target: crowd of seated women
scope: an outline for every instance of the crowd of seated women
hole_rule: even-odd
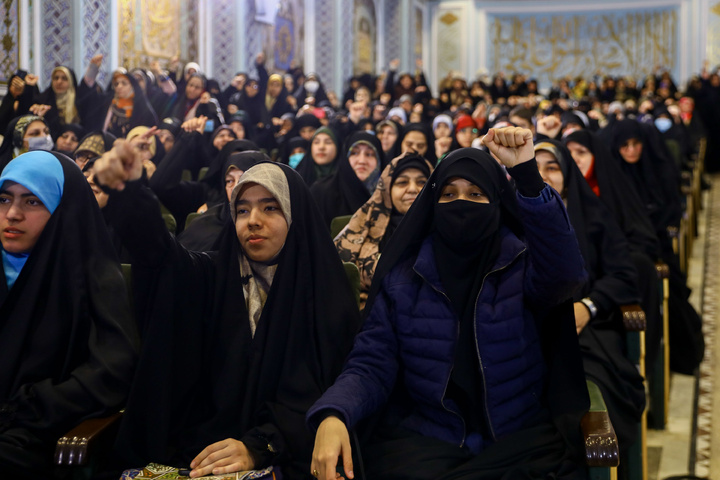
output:
[[[663,330],[655,263],[664,262],[670,269],[671,368],[690,375],[704,354],[701,320],[688,301],[689,289],[670,235],[683,217],[682,177],[703,152],[707,171],[720,167],[720,153],[710,132],[719,124],[720,76],[705,69],[681,93],[664,71],[639,84],[627,78],[561,80],[544,98],[524,76],[479,78],[470,85],[451,71],[433,96],[418,61],[415,74],[399,72],[395,60],[384,75],[352,77],[341,103],[316,75],[298,70],[268,74],[262,53],[255,60],[256,78],[241,71],[224,90],[193,63],[114,71],[106,89],[95,81],[104,58],[96,55],[79,81],[69,67],[55,67],[49,88],[41,92],[34,74],[14,75],[0,107],[0,239],[4,280],[0,285],[0,342],[4,343],[0,381],[0,466],[16,478],[62,478],[71,474],[51,462],[56,439],[77,423],[124,409],[110,457],[102,467],[108,478],[134,478],[150,463],[186,468],[191,477],[257,469],[259,478],[381,478],[446,479],[587,478],[579,420],[588,408],[586,378],[599,385],[619,440],[621,465],[635,441],[646,402],[644,380],[628,356],[621,306],[639,304],[647,314],[647,364],[658,359]],[[342,262],[356,264],[360,274],[359,307]],[[132,292],[121,274],[120,262],[132,265]],[[340,233],[330,236],[332,222],[345,216]],[[176,220],[170,230],[162,216]]]

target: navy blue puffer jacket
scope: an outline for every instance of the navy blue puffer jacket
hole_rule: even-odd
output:
[[[501,230],[501,250],[495,263],[485,278],[476,302],[475,333],[484,390],[484,415],[491,438],[482,438],[479,432],[468,432],[457,404],[446,396],[459,329],[459,320],[442,288],[432,249],[431,237],[426,238],[415,256],[395,266],[386,277],[341,375],[308,413],[309,426],[316,427],[329,408],[339,412],[349,429],[387,403],[401,369],[405,389],[414,403],[409,409],[406,404],[400,425],[416,432],[468,448],[477,454],[486,445],[508,434],[526,427],[541,411],[546,372],[535,314],[567,300],[587,279],[576,238],[559,195],[547,185],[538,198],[530,199],[518,195],[519,211],[525,232],[524,243],[507,228]]]

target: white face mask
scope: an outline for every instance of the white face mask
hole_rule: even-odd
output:
[[[50,135],[43,136],[37,137],[32,137],[28,139],[28,151],[37,150],[43,150],[48,151],[53,150],[54,144]]]
[[[314,94],[319,88],[319,82],[312,80],[305,82],[305,88],[309,93],[313,93]]]

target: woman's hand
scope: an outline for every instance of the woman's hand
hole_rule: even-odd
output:
[[[13,98],[19,97],[24,91],[25,85],[25,81],[19,77],[15,76],[12,80],[9,89],[9,91]]]
[[[591,319],[589,309],[581,302],[574,302],[574,310],[577,334],[579,335]]]
[[[27,74],[27,75],[25,79],[25,83],[29,86],[36,86],[38,82],[39,78],[37,75],[31,74]]]
[[[205,124],[208,119],[206,116],[201,116],[196,117],[190,119],[184,122],[181,126],[182,129],[187,132],[191,132],[196,131],[200,133],[204,133]]]
[[[49,105],[37,104],[33,104],[29,109],[30,112],[37,116],[44,117],[44,116],[52,107]]]
[[[537,132],[546,136],[552,139],[556,138],[560,131],[562,126],[561,122],[556,116],[552,115],[548,115],[538,120],[537,125]]]
[[[328,416],[320,425],[317,431],[313,453],[311,467],[311,471],[314,476],[321,480],[334,480],[341,477],[336,472],[338,457],[342,455],[343,461],[343,468],[349,480],[354,478],[352,458],[349,436],[347,428],[343,422],[338,418],[334,416]]]
[[[109,188],[121,191],[125,188],[125,182],[136,180],[142,176],[143,164],[141,156],[131,144],[123,139],[118,139],[111,150],[102,155],[95,163],[93,169],[95,174],[95,178],[103,185]]]
[[[254,461],[249,451],[243,442],[230,438],[214,443],[207,447],[194,458],[189,466],[193,469],[190,474],[191,479],[192,478],[213,474],[218,475],[240,471],[252,470],[255,468]]]
[[[104,56],[101,54],[97,54],[91,58],[90,63],[94,64],[95,65],[99,68],[101,66]]]
[[[534,158],[533,135],[530,130],[517,127],[507,127],[498,129],[490,129],[480,142],[484,145],[487,146],[491,153],[495,155],[505,167],[511,168],[517,165],[528,161]]]
[[[452,143],[452,137],[440,137],[435,140],[435,147],[436,157],[439,159],[446,153],[448,152]]]

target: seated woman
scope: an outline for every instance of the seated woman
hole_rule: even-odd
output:
[[[501,168],[487,153],[475,148],[455,150],[440,163],[380,257],[366,309],[367,316],[340,377],[307,414],[308,425],[317,430],[311,473],[322,480],[334,479],[339,454],[348,478],[353,478],[348,431],[376,412],[383,412],[363,450],[367,478],[459,479],[536,478],[582,478],[583,441],[579,431],[580,419],[589,403],[569,300],[586,280],[581,254],[559,194],[543,183],[533,159],[532,132],[517,127],[490,131],[484,141],[515,177],[519,193],[514,194]]]
[[[595,195],[582,177],[569,152],[562,144],[554,140],[545,140],[535,146],[535,154],[539,170],[545,182],[559,192],[566,203],[570,222],[575,230],[590,280],[573,298],[576,323],[586,376],[595,382],[602,391],[612,423],[618,437],[622,464],[629,448],[637,440],[638,427],[645,405],[645,391],[642,378],[634,365],[626,356],[625,330],[620,309],[624,305],[637,304],[640,298],[637,288],[637,274],[627,240],[610,213]]]
[[[620,167],[642,201],[660,243],[660,257],[670,268],[670,293],[669,304],[670,314],[671,368],[676,372],[691,375],[703,359],[704,351],[704,340],[702,330],[702,320],[689,302],[690,289],[686,286],[686,278],[680,267],[679,257],[674,253],[668,227],[679,228],[683,210],[680,194],[680,178],[679,171],[670,156],[665,155],[657,129],[653,126],[647,126],[633,120],[623,120],[613,124],[608,134],[612,134],[611,148]]]
[[[352,214],[366,202],[375,189],[383,167],[382,149],[379,141],[374,134],[363,131],[359,131],[352,134],[346,143],[347,147],[345,155],[339,154],[337,172],[313,184],[310,190],[328,228],[335,217]]]
[[[107,132],[93,131],[82,137],[74,153],[73,157],[79,168],[84,170],[88,163],[96,159],[111,149],[117,137]]]
[[[189,252],[183,248],[165,228],[155,196],[141,183],[141,161],[124,142],[120,142],[94,165],[96,180],[111,192],[108,204],[116,228],[133,257],[133,275],[144,343],[134,387],[129,398],[116,445],[118,459],[137,467],[153,462],[193,468],[191,477],[273,466],[281,468],[285,478],[300,478],[309,471],[312,439],[304,424],[304,413],[337,376],[359,325],[359,313],[344,270],[302,179],[290,167],[266,162],[249,168],[232,191],[230,215],[218,242],[217,251],[210,253]]]
[[[19,156],[7,165],[0,176],[0,234],[3,279],[0,283],[0,397],[0,462],[5,477],[54,479],[53,456],[57,439],[84,419],[105,415],[121,408],[129,391],[137,356],[137,336],[121,271],[95,200],[79,168],[63,155],[47,152],[30,152]]]
[[[409,153],[395,159],[384,169],[375,191],[368,201],[353,215],[348,224],[334,240],[341,260],[356,264],[360,272],[361,288],[360,295],[361,309],[364,307],[378,260],[385,246],[424,186],[433,169],[429,162],[419,155]]]
[[[625,236],[629,245],[628,253],[632,259],[638,274],[638,288],[641,298],[641,303],[646,316],[646,365],[653,366],[658,353],[662,334],[662,321],[660,308],[656,307],[660,304],[660,295],[655,264],[659,257],[659,243],[653,227],[647,215],[645,208],[633,187],[613,159],[610,150],[598,136],[587,130],[578,130],[566,136],[563,140],[584,179],[593,192],[610,212]]]
[[[9,124],[0,147],[0,168],[4,168],[12,159],[31,150],[43,150],[48,151],[53,148],[53,142],[48,125],[43,118],[35,115],[23,115],[12,120]]]
[[[310,149],[295,168],[310,188],[316,182],[332,175],[337,171],[340,156],[340,145],[337,138],[337,134],[329,127],[323,127],[316,129],[310,140]],[[306,118],[306,114],[299,118]]]
[[[77,82],[74,71],[64,66],[56,66],[51,73],[51,85],[44,91],[36,95],[33,100],[34,104],[29,111],[34,111],[38,107],[47,106],[47,110],[43,115],[50,128],[53,135],[58,136],[65,125],[82,123],[84,110],[88,107],[88,103],[77,95]]]
[[[64,154],[72,159],[75,151],[78,147],[81,139],[85,136],[85,130],[78,124],[66,124],[59,129],[55,140],[55,146],[54,150]]]
[[[96,86],[95,79],[102,61],[102,55],[93,58],[83,79],[78,88],[78,92],[86,106],[86,112],[83,117],[83,125],[88,129],[95,129],[102,124],[102,131],[110,133],[119,138],[124,138],[130,130],[138,126],[152,127],[158,124],[158,119],[155,113],[134,76],[130,75],[124,68],[119,68],[113,72],[110,84],[105,92],[101,92]]]
[[[400,142],[401,152],[414,152],[426,158],[433,166],[437,161],[434,148],[435,142],[434,136],[424,124],[418,123],[410,123],[404,126]]]

